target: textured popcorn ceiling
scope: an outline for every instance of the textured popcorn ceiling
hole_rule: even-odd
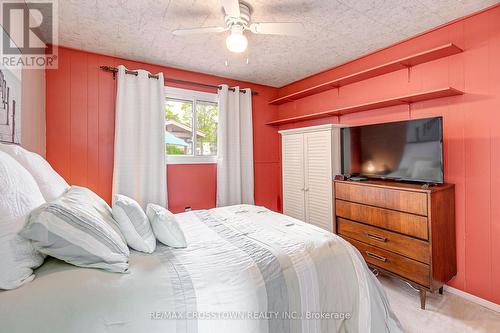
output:
[[[474,12],[499,2],[500,0],[274,0],[247,0],[253,8],[252,22],[303,22],[306,29],[305,37],[271,36],[247,34],[249,41],[248,49],[244,55],[234,55],[225,48],[226,33],[185,36],[172,36],[171,31],[180,28],[225,25],[219,0],[59,0],[59,45],[155,64],[171,66],[279,87],[318,72],[340,64],[452,20]]]

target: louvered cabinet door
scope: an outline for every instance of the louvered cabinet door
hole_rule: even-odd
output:
[[[333,214],[332,205],[332,131],[319,131],[304,134],[305,190],[306,222],[317,226],[332,232],[332,218]]]
[[[282,138],[282,169],[283,191],[283,214],[305,221],[304,174],[304,134],[294,134],[292,135],[284,135]]]

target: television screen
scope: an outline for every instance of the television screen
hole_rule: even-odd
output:
[[[341,130],[342,154],[342,170],[344,175],[351,175],[356,174],[370,178],[378,178],[436,183],[443,183],[442,131],[442,117],[431,118],[343,128]]]

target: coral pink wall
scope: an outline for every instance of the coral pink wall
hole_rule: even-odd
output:
[[[218,85],[224,83],[253,89],[259,93],[253,100],[255,198],[256,204],[263,205],[275,210],[280,210],[280,187],[279,137],[276,129],[265,125],[274,115],[277,107],[268,105],[268,101],[276,97],[277,89],[265,86],[232,80],[214,76],[142,63],[60,47],[59,54],[59,69],[46,71],[46,155],[48,160],[54,167],[70,184],[87,186],[110,202],[113,163],[114,115],[116,84],[111,73],[100,70],[101,65],[116,66],[122,64],[131,69],[145,69],[153,73],[161,71],[165,73],[166,77]],[[168,165],[168,173],[169,208],[177,212],[189,206],[195,209],[215,207],[216,189],[216,166],[212,165]],[[182,88],[197,89],[193,87],[175,85]],[[203,91],[214,91],[197,88]]]
[[[216,164],[192,164],[188,165],[169,165],[167,169],[169,210],[176,212],[181,212],[188,206],[194,209],[199,209],[215,207],[216,199],[216,175],[217,171]]]
[[[456,198],[457,252],[458,274],[449,285],[496,303],[500,303],[500,183],[500,74],[500,6],[488,10],[452,23],[343,65],[291,84],[280,89],[281,96],[351,73],[392,60],[451,42],[463,48],[465,52],[416,66],[409,71],[402,70],[311,96],[281,105],[276,118],[312,113],[342,106],[352,105],[447,86],[451,86],[466,91],[465,95],[415,103],[410,107],[404,105],[343,116],[285,125],[280,128],[287,128],[323,123],[362,124],[437,116],[444,116],[444,139],[445,181],[456,184]]]

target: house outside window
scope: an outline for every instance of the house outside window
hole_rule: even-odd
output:
[[[217,94],[207,93],[190,90],[169,87],[165,87],[165,92],[166,97],[165,106],[165,148],[167,156],[167,164],[215,163],[217,155],[217,135],[218,113],[218,98]]]

